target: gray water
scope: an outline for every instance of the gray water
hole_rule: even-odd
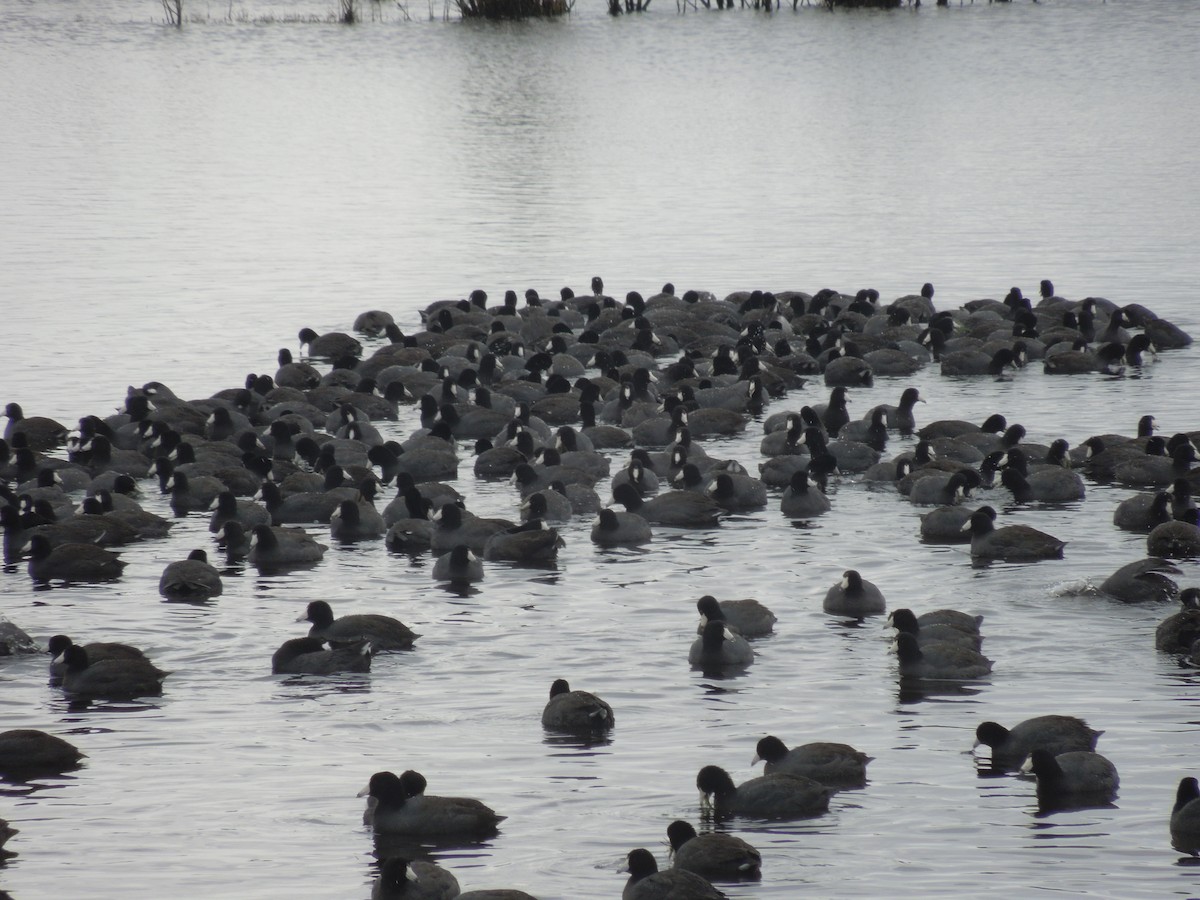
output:
[[[302,326],[345,330],[360,310],[387,308],[408,331],[429,301],[484,290],[585,288],[596,273],[615,297],[674,281],[680,290],[878,288],[887,300],[933,281],[939,309],[1053,278],[1060,295],[1143,303],[1197,335],[1199,21],[1190,3],[1062,0],[868,13],[653,11],[612,21],[595,4],[560,22],[477,25],[388,8],[356,28],[286,20],[293,13],[325,17],[333,4],[186,5],[192,18],[180,32],[163,27],[156,2],[10,2],[0,10],[0,279],[5,360],[0,396],[67,422],[120,405],[127,385],[160,379],[183,397],[201,397],[265,371]],[[844,478],[826,518],[796,529],[771,506],[703,533],[660,530],[646,551],[596,551],[577,520],[554,572],[489,565],[484,582],[463,595],[432,582],[429,559],[392,555],[379,543],[335,547],[312,571],[271,577],[239,566],[225,572],[225,595],[205,607],[163,603],[155,590],[163,565],[211,542],[203,517],[180,520],[170,539],[128,547],[126,576],[112,586],[35,590],[21,566],[0,577],[0,610],[40,639],[54,633],[139,644],[171,675],[161,700],[70,709],[45,679],[45,659],[8,661],[0,670],[2,725],[62,733],[90,756],[74,775],[1,788],[0,815],[21,829],[0,882],[14,897],[367,897],[375,848],[354,795],[376,769],[420,769],[435,793],[476,796],[509,817],[492,842],[433,854],[466,888],[517,885],[544,899],[618,896],[626,851],[646,845],[665,863],[665,824],[699,816],[694,773],[710,762],[745,780],[757,737],[846,741],[873,755],[867,789],[837,795],[827,816],[796,824],[729,823],[764,852],[763,882],[725,888],[731,897],[1069,895],[1144,897],[1196,894],[1198,875],[1171,849],[1165,825],[1178,778],[1195,772],[1198,674],[1153,651],[1153,629],[1168,607],[1124,607],[1087,589],[1144,552],[1144,539],[1112,528],[1112,507],[1130,491],[1093,485],[1080,505],[1002,511],[1070,541],[1064,561],[974,569],[963,549],[919,544],[915,507]],[[929,370],[852,394],[852,414],[895,399],[910,382],[929,398],[920,421],[1003,412],[1039,442],[1132,428],[1149,411],[1167,433],[1196,428],[1197,351],[1168,353],[1138,377],[1050,379],[1028,370],[1009,383],[948,380]],[[958,606],[984,615],[992,678],[952,693],[902,694],[882,622],[847,627],[820,612],[824,591],[851,565],[882,586],[892,607]],[[1113,807],[1039,816],[1029,781],[978,777],[970,752],[975,724],[1056,712],[1088,718],[1123,779]],[[414,652],[379,657],[370,676],[296,680],[269,675],[269,659],[309,600],[324,597],[340,612],[390,612],[423,634]],[[717,681],[687,667],[697,595],[758,596],[781,620],[744,676]],[[610,743],[587,747],[546,737],[538,716],[554,677],[608,698],[618,721]],[[512,488],[474,481],[465,455],[458,483],[476,512],[515,516]],[[708,449],[756,468],[759,426]],[[770,411],[825,399],[814,383]],[[384,431],[402,437],[416,425],[411,413]],[[1182,585],[1200,583],[1194,563],[1183,563]]]

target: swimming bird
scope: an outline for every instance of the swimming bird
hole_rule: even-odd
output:
[[[727,895],[717,889],[703,877],[691,871],[681,868],[659,871],[655,857],[643,847],[629,852],[626,871],[631,875],[622,891],[622,900],[668,900],[672,898],[685,898],[689,900],[723,900]]]
[[[313,564],[320,561],[328,547],[316,541],[302,529],[277,526],[257,525],[253,531],[246,560],[259,567],[280,568]]]
[[[770,774],[757,777],[735,786],[728,772],[714,764],[702,768],[697,775],[696,784],[702,795],[701,808],[711,808],[717,817],[738,816],[763,819],[795,819],[816,817],[827,811],[832,790],[812,779],[791,774]]]
[[[497,833],[499,823],[506,818],[476,799],[412,794],[401,778],[390,772],[382,771],[372,775],[368,785],[358,795],[373,798],[364,815],[364,823],[372,826],[376,832],[407,835],[415,837],[486,837]]]
[[[333,540],[350,541],[370,540],[381,537],[387,530],[382,515],[368,502],[352,500],[342,500],[330,518],[330,533]]]
[[[159,696],[162,691],[162,683],[169,673],[161,670],[144,658],[108,658],[92,663],[84,647],[72,645],[63,652],[65,667],[62,684],[65,693],[80,698],[128,699],[144,696]]]
[[[1169,576],[1181,574],[1180,569],[1163,559],[1155,557],[1149,557],[1123,565],[1100,585],[1101,592],[1127,603],[1168,600],[1174,600],[1179,593],[1178,584]]]
[[[542,519],[534,518],[512,528],[493,534],[484,545],[484,558],[491,560],[505,560],[518,563],[543,563],[556,559],[558,550],[566,545],[557,529],[551,528]]]
[[[457,880],[451,872],[435,864],[421,860],[410,860],[394,855],[384,860],[378,877],[372,887],[371,900],[451,900],[460,896],[460,888]]]
[[[701,636],[695,639],[690,649],[688,658],[691,665],[705,668],[738,667],[749,665],[754,659],[754,651],[743,637],[727,628],[724,621],[717,619],[709,619],[704,626]]]
[[[1111,801],[1116,795],[1120,783],[1117,770],[1110,760],[1094,751],[1080,750],[1057,754],[1043,748],[1034,748],[1030,755],[1030,768],[1037,779],[1037,794],[1040,805],[1044,807],[1073,806],[1083,803]]]
[[[760,852],[746,841],[732,834],[716,831],[699,834],[688,821],[676,820],[667,825],[667,833],[673,859],[672,867],[689,871],[708,879],[727,880],[756,880],[760,878],[762,861]]]
[[[607,702],[586,691],[571,690],[566,679],[556,679],[551,685],[549,699],[543,710],[541,720],[544,729],[555,731],[586,734],[605,731],[611,728],[615,722],[612,708]]]
[[[1102,732],[1089,727],[1086,722],[1073,716],[1055,715],[1044,715],[1025,720],[1009,730],[993,721],[982,722],[977,728],[975,746],[986,745],[991,749],[992,767],[999,770],[1012,770],[1020,768],[1034,749],[1044,749],[1055,755],[1071,751],[1094,750]]]
[[[26,417],[20,404],[15,402],[6,403],[4,415],[9,419],[4,432],[4,439],[12,444],[17,434],[23,435],[29,448],[36,453],[41,453],[63,445],[67,442],[68,430],[65,426],[53,419],[41,416]]]
[[[898,632],[896,642],[896,647],[901,677],[925,680],[972,680],[982,678],[991,672],[993,664],[991,660],[971,648],[956,644],[936,643],[921,645],[915,636],[906,632]]]
[[[94,582],[107,581],[119,578],[127,564],[115,554],[92,543],[65,543],[52,547],[48,539],[42,534],[35,534],[30,538],[28,570],[30,576],[36,581]]]
[[[1172,519],[1172,511],[1171,506],[1172,494],[1165,491],[1160,491],[1153,493],[1138,493],[1118,503],[1114,510],[1113,523],[1117,528],[1127,531],[1148,533],[1156,526]]]
[[[0,657],[13,656],[24,654],[35,654],[41,652],[41,648],[36,641],[22,629],[4,616],[0,616]]]
[[[337,360],[343,357],[359,357],[362,353],[362,345],[358,340],[349,335],[342,332],[330,332],[319,334],[311,328],[306,327],[300,330],[298,337],[302,351],[307,347],[308,356]]]
[[[96,663],[106,659],[146,659],[144,652],[134,646],[117,642],[89,642],[83,646],[91,663]],[[75,644],[69,636],[57,633],[48,640],[47,649],[51,659],[49,670],[53,683],[59,682],[66,671],[66,664],[62,658],[67,648]]]
[[[485,577],[482,562],[465,544],[459,544],[437,558],[431,570],[431,575],[435,580],[461,583],[479,581]]]
[[[886,603],[881,591],[874,583],[862,578],[861,574],[854,570],[848,570],[843,573],[843,578],[828,589],[823,602],[823,608],[826,613],[860,619],[865,617],[885,613]]]
[[[832,788],[851,788],[862,787],[866,782],[866,766],[873,758],[844,743],[828,742],[813,742],[789,749],[778,737],[771,735],[762,738],[757,742],[755,755],[751,764],[764,761],[766,774],[780,773],[804,776]]]
[[[760,480],[744,474],[723,471],[716,474],[706,488],[707,493],[724,509],[732,512],[745,511],[762,508],[767,504],[766,485]]]
[[[1028,561],[1057,558],[1061,558],[1066,542],[1026,525],[1021,524],[995,528],[993,518],[981,509],[972,514],[963,530],[971,532],[971,555],[975,558],[1017,561]]]
[[[1200,849],[1200,787],[1195,777],[1184,777],[1179,783],[1170,818],[1170,830],[1173,846],[1182,851],[1194,854]]]
[[[66,740],[36,729],[15,729],[0,732],[0,773],[18,776],[38,774],[48,774],[66,772],[77,768],[86,755]]]
[[[1151,556],[1179,559],[1200,557],[1200,513],[1195,508],[1182,511],[1182,518],[1162,523],[1152,529],[1147,538],[1147,554]]]
[[[325,641],[335,648],[356,646],[369,642],[373,653],[410,649],[419,635],[399,620],[386,615],[364,613],[347,615],[335,618],[329,602],[318,600],[308,604],[304,615],[297,620],[311,622],[309,637]]]
[[[303,674],[326,675],[350,672],[368,672],[371,666],[371,646],[367,643],[336,649],[326,648],[324,641],[318,638],[305,637],[287,640],[272,654],[272,673],[277,674]]]
[[[591,528],[591,539],[594,543],[604,546],[637,545],[650,542],[652,536],[651,525],[643,518],[634,513],[605,508],[600,511]]]
[[[888,621],[896,630],[909,633],[916,637],[919,645],[941,642],[969,647],[974,650],[980,650],[982,638],[977,628],[973,630],[963,630],[950,624],[928,621],[924,623],[909,609],[902,608],[893,611],[889,616]]]
[[[696,607],[700,614],[700,621],[697,632],[702,634],[709,619],[723,621],[728,627],[745,638],[752,639],[770,634],[777,620],[776,615],[757,599],[751,598],[718,601],[711,595],[704,595],[697,600]]]
[[[917,474],[917,479],[913,483],[908,495],[909,501],[916,505],[954,506],[969,496],[970,490],[978,484],[978,477],[972,477],[972,473],[964,470],[949,472],[934,472],[922,475]]]
[[[679,527],[697,528],[717,526],[724,510],[714,499],[705,494],[688,491],[673,491],[653,497],[644,498],[631,483],[622,483],[613,487],[613,499],[624,507],[627,512],[638,515],[651,524]]]
[[[1044,468],[1036,470],[1027,476],[1015,469],[1006,467],[1001,473],[1001,483],[1012,492],[1014,499],[1017,503],[1040,502],[1055,503],[1076,501],[1084,499],[1086,491],[1082,478],[1077,474],[1065,468],[1057,467]]]
[[[202,549],[196,549],[191,551],[186,559],[172,562],[165,567],[159,581],[159,594],[170,600],[201,601],[220,595],[224,589],[219,571],[208,563],[206,551]]]
[[[1200,638],[1200,588],[1191,587],[1183,590],[1179,595],[1180,610],[1168,617],[1157,626],[1155,637],[1155,648],[1165,652],[1182,653],[1190,652],[1196,640]]]
[[[782,496],[780,508],[784,517],[803,519],[815,517],[829,511],[833,507],[820,486],[810,483],[808,470],[794,472]]]

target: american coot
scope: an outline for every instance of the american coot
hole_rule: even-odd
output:
[[[127,644],[116,642],[89,642],[83,646],[91,663],[96,663],[108,659],[146,659],[144,653],[139,649]],[[52,679],[60,680],[66,671],[66,664],[62,658],[66,650],[75,644],[70,637],[62,634],[56,634],[49,639],[47,647],[51,660],[49,670]]]
[[[159,582],[159,594],[170,600],[201,601],[218,596],[223,592],[223,586],[219,571],[208,563],[206,551],[202,549],[192,550],[186,559],[169,563],[164,569]]]
[[[967,647],[974,650],[979,650],[982,642],[982,637],[978,630],[962,630],[949,624],[932,622],[923,623],[910,609],[902,608],[893,611],[889,616],[888,621],[897,631],[906,632],[913,635],[921,646],[933,643],[945,643]]]
[[[28,572],[35,581],[96,582],[113,580],[119,577],[127,564],[110,551],[91,543],[66,543],[53,547],[44,535],[36,534],[30,538]]]
[[[631,875],[622,892],[622,900],[669,900],[673,898],[686,898],[690,900],[720,900],[727,896],[710,884],[704,877],[683,868],[675,868],[660,872],[654,857],[647,849],[641,848],[629,852],[626,871]]]
[[[643,518],[633,513],[616,511],[610,508],[601,509],[591,528],[591,539],[594,543],[604,546],[637,545],[647,543],[651,540],[652,534],[650,524]]]
[[[725,472],[720,472],[709,484],[705,491],[723,508],[732,512],[753,510],[765,507],[767,503],[766,485],[760,480],[744,474]]]
[[[855,570],[847,570],[840,581],[829,588],[822,603],[825,613],[856,618],[883,614],[886,609],[885,599],[880,589],[873,583],[865,579]]]
[[[915,429],[914,407],[917,402],[926,403],[925,398],[921,397],[918,389],[914,387],[908,387],[902,393],[897,405],[893,406],[885,404],[874,408],[884,410],[886,425],[888,429],[899,430],[901,434],[911,434]]]
[[[697,632],[702,633],[708,620],[723,620],[732,630],[749,640],[772,633],[777,618],[773,612],[755,598],[718,601],[711,595],[703,595],[696,603],[701,619]]]
[[[371,666],[371,645],[366,643],[357,646],[334,649],[327,649],[324,641],[318,638],[306,637],[287,640],[272,654],[272,673],[277,674],[303,674],[326,675],[348,672],[368,672]]]
[[[1171,505],[1172,495],[1164,490],[1154,493],[1139,493],[1120,502],[1114,510],[1113,523],[1118,529],[1134,532],[1148,532],[1158,525],[1171,520],[1172,516]]]
[[[986,677],[992,670],[992,661],[975,650],[957,644],[937,643],[921,645],[914,635],[900,631],[897,635],[896,646],[901,677],[928,680],[971,680]]]
[[[1082,720],[1076,717],[1059,715],[1045,715],[1028,719],[1009,729],[991,721],[983,722],[977,727],[975,746],[986,745],[991,749],[992,768],[999,770],[1010,770],[1020,768],[1032,751],[1039,748],[1044,749],[1055,755],[1072,751],[1093,750],[1102,732],[1091,728]]]
[[[861,788],[866,782],[866,766],[873,758],[844,743],[826,742],[813,742],[789,749],[780,739],[772,735],[758,740],[752,765],[761,760],[765,762],[765,774],[780,773],[798,775],[810,778],[832,788]]]
[[[1195,855],[1200,848],[1200,787],[1195,777],[1184,777],[1179,783],[1170,818],[1170,831],[1174,848]]]
[[[436,864],[420,860],[410,861],[402,857],[394,856],[383,861],[379,875],[372,887],[372,900],[452,900],[460,895],[459,885],[454,875]]]
[[[451,502],[447,502],[440,507],[433,517],[434,526],[431,535],[431,548],[435,553],[443,554],[459,545],[465,545],[477,554],[482,554],[488,539],[498,532],[515,527],[515,523],[506,520],[477,517]]]
[[[819,486],[810,483],[808,471],[802,470],[794,473],[782,496],[780,508],[783,515],[789,518],[803,519],[816,517],[828,511],[832,508],[829,500]]]
[[[227,490],[219,494],[212,507],[212,514],[210,518],[209,531],[215,534],[220,532],[225,522],[233,520],[239,521],[244,528],[251,528],[260,524],[271,524],[270,512],[264,506],[250,500],[238,499],[232,491]]]
[[[335,540],[352,542],[379,538],[386,532],[387,528],[380,513],[370,503],[343,499],[330,518],[330,527],[331,537]]]
[[[435,580],[459,583],[468,583],[482,580],[484,577],[483,562],[464,544],[460,544],[437,558],[431,570],[431,575]]]
[[[1080,750],[1057,754],[1043,748],[1036,748],[1031,751],[1029,767],[1037,779],[1037,793],[1039,804],[1046,807],[1074,806],[1095,803],[1106,803],[1115,798],[1120,783],[1117,770],[1110,760],[1094,751]]]
[[[357,315],[352,326],[352,330],[372,336],[377,336],[383,333],[389,324],[394,324],[393,315],[385,311],[372,309],[363,312]]]
[[[608,703],[591,693],[579,690],[571,690],[566,679],[556,679],[551,685],[549,699],[543,710],[541,719],[543,727],[548,730],[572,733],[592,733],[606,731],[615,724],[613,710]]]
[[[485,544],[484,551],[485,558],[491,560],[505,560],[518,563],[541,563],[553,561],[557,556],[558,552],[565,544],[558,531],[548,526],[542,519],[531,519],[520,525],[492,535]]]
[[[481,889],[468,891],[457,895],[457,900],[538,900],[534,896],[522,890],[516,889]]]
[[[706,668],[739,667],[748,665],[754,661],[754,652],[745,638],[729,629],[722,620],[711,619],[706,622],[701,636],[695,639],[689,651],[689,663],[694,666]]]
[[[927,543],[968,543],[971,537],[965,528],[974,509],[960,505],[944,505],[937,508],[921,516],[920,533],[921,540]]]
[[[29,774],[49,774],[69,771],[77,768],[86,756],[66,740],[36,729],[16,729],[0,732],[0,773],[18,776]]]
[[[733,816],[763,819],[798,819],[819,816],[827,811],[832,790],[816,781],[805,777],[787,774],[770,774],[754,778],[735,786],[727,771],[717,766],[710,765],[702,768],[697,775],[696,784],[702,795],[702,807],[710,807],[718,818]]]
[[[1016,561],[1032,561],[1062,557],[1066,542],[1026,525],[1021,524],[995,528],[993,518],[983,509],[973,513],[963,529],[971,532],[971,555],[976,558]]]
[[[20,404],[15,402],[6,403],[4,415],[9,419],[4,432],[4,439],[11,443],[18,434],[24,435],[28,447],[37,454],[60,446],[67,441],[68,429],[57,421],[47,417],[38,416],[26,417]]]
[[[1069,502],[1085,499],[1085,486],[1081,476],[1065,468],[1055,467],[1036,470],[1027,476],[1012,468],[1004,468],[1001,477],[1002,484],[1011,491],[1017,503],[1039,502],[1056,503]]]
[[[724,511],[718,503],[706,494],[688,491],[674,491],[645,499],[629,482],[613,487],[613,500],[625,507],[626,511],[640,516],[651,524],[678,527],[712,527],[719,524],[719,518]]]
[[[202,512],[210,510],[217,499],[227,488],[225,484],[214,476],[204,475],[189,476],[186,472],[175,470],[166,482],[165,491],[171,495],[170,506],[177,517],[184,517],[190,512]]]
[[[1156,629],[1155,642],[1156,649],[1166,652],[1181,653],[1190,652],[1195,641],[1200,638],[1200,588],[1191,587],[1182,591],[1179,596],[1181,609],[1161,622]]]
[[[218,536],[218,547],[225,552],[226,557],[229,561],[244,559],[249,552],[252,536],[247,533],[240,523],[236,521],[229,521],[224,524]]]
[[[319,600],[308,603],[304,616],[296,620],[311,622],[309,637],[326,641],[333,647],[357,646],[365,642],[370,643],[373,652],[380,652],[409,649],[420,635],[395,618],[379,614],[353,614],[335,618],[327,601]]]
[[[358,340],[349,335],[342,332],[330,332],[319,334],[311,328],[306,327],[301,329],[298,335],[301,351],[307,350],[309,356],[318,357],[334,360],[344,357],[357,357],[362,355],[362,345]]]
[[[65,693],[80,698],[128,699],[145,696],[159,696],[162,691],[162,683],[169,673],[161,670],[144,658],[111,658],[98,661],[92,664],[84,647],[74,645],[64,650],[63,657],[66,667],[63,678],[62,686]]]
[[[1181,574],[1181,570],[1165,560],[1157,557],[1151,557],[1126,564],[1107,578],[1099,587],[1102,592],[1124,602],[1138,602],[1174,600],[1179,592],[1178,584],[1168,576]]]
[[[938,472],[920,477],[913,484],[907,498],[915,505],[955,506],[968,497],[973,484],[972,475],[965,471],[957,471],[949,473]]]
[[[260,525],[254,528],[246,560],[255,566],[269,568],[281,568],[313,564],[320,561],[328,547],[318,542],[302,529]]]
[[[21,628],[3,616],[0,616],[0,657],[40,653],[42,648]]]
[[[407,835],[417,837],[484,837],[496,834],[498,824],[507,817],[498,815],[489,807],[474,798],[443,797],[412,793],[402,780],[392,772],[376,772],[359,796],[369,796],[372,800],[364,815],[364,823],[372,826],[376,832]]]
[[[746,841],[734,835],[722,832],[710,832],[700,835],[688,821],[676,820],[666,827],[673,859],[673,868],[686,870],[709,879],[724,880],[758,880],[761,876],[761,853]]]
[[[983,620],[983,616],[966,613],[956,609],[937,609],[920,614],[917,618],[920,627],[939,625],[947,625],[961,631],[971,634],[979,634]]]
[[[1196,527],[1200,521],[1200,513],[1195,509],[1185,510],[1181,519],[1165,522],[1152,529],[1147,538],[1147,555],[1177,559],[1200,557],[1200,527]]]
[[[570,500],[563,494],[550,488],[543,492],[539,491],[528,496],[521,505],[521,514],[526,520],[537,518],[547,522],[562,523],[569,521],[573,515],[573,511]]]

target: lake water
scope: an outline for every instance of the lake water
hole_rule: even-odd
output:
[[[1190,3],[1057,0],[863,12],[717,10],[681,13],[660,0],[647,14],[610,19],[596,0],[563,21],[495,24],[442,21],[441,9],[381,7],[355,28],[293,19],[332,14],[329,2],[185,4],[186,27],[168,29],[154,0],[9,2],[0,12],[0,276],[5,361],[0,397],[67,422],[119,406],[127,388],[155,378],[188,398],[241,384],[247,372],[269,372],[301,327],[348,329],[357,312],[383,307],[412,331],[425,304],[483,287],[497,303],[505,289],[584,292],[596,273],[615,297],[672,282],[681,290],[877,288],[886,301],[933,281],[939,309],[1052,279],[1061,295],[1143,303],[1198,336],[1200,190],[1193,155],[1200,138],[1200,18]],[[1126,606],[1079,590],[1144,553],[1144,539],[1114,529],[1111,510],[1130,490],[1090,484],[1082,504],[1001,512],[1069,540],[1065,560],[974,569],[963,548],[921,545],[916,507],[843,478],[828,516],[797,529],[770,506],[705,533],[660,530],[646,551],[596,551],[582,519],[569,524],[556,571],[488,566],[485,581],[465,594],[435,585],[429,559],[392,555],[379,542],[334,548],[313,571],[270,577],[240,566],[225,571],[225,595],[204,607],[163,603],[155,590],[163,565],[211,542],[205,517],[181,519],[169,539],[127,547],[125,577],[110,586],[34,590],[22,564],[0,577],[0,610],[35,635],[135,642],[171,673],[160,701],[71,709],[45,681],[45,659],[8,660],[0,669],[2,728],[35,727],[68,737],[90,757],[72,776],[0,786],[0,814],[20,829],[0,883],[13,897],[367,897],[375,848],[355,794],[376,769],[422,770],[433,793],[477,796],[509,818],[492,842],[434,853],[464,887],[519,886],[544,899],[619,896],[625,852],[646,845],[665,863],[665,826],[675,817],[698,821],[695,771],[712,762],[745,780],[757,738],[846,741],[873,755],[867,789],[836,795],[829,815],[797,824],[730,823],[764,852],[763,882],[724,888],[731,897],[1069,895],[1128,897],[1196,896],[1200,873],[1171,849],[1166,823],[1178,778],[1193,773],[1200,722],[1200,675],[1152,648],[1166,605]],[[853,415],[915,384],[928,399],[919,421],[1003,412],[1039,442],[1133,429],[1139,414],[1153,412],[1165,433],[1196,429],[1197,351],[1173,351],[1135,378],[1046,378],[1035,367],[1006,382],[942,380],[934,369],[852,393]],[[970,753],[975,725],[1053,712],[1080,715],[1105,732],[1099,747],[1122,773],[1114,806],[1040,816],[1030,781],[979,777]],[[966,690],[925,695],[900,692],[887,629],[876,619],[852,628],[821,613],[823,593],[851,565],[883,588],[891,608],[953,606],[981,613],[994,676]],[[269,675],[269,657],[316,597],[342,612],[390,612],[423,634],[414,652],[379,657],[370,676],[296,680]],[[699,594],[760,597],[780,618],[745,675],[718,681],[687,666]],[[538,718],[554,677],[603,695],[617,712],[611,743],[589,747],[546,737]],[[475,481],[465,454],[458,485],[478,513],[516,516],[511,487]],[[759,425],[708,449],[757,468]],[[816,381],[769,411],[825,400]],[[412,409],[384,432],[404,437],[417,425]],[[1182,563],[1181,585],[1198,583],[1195,563]]]

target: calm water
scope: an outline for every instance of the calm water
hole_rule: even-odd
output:
[[[1144,303],[1200,337],[1194,301],[1200,184],[1192,161],[1200,132],[1199,20],[1190,4],[1051,1],[867,14],[714,12],[678,16],[666,2],[647,15],[610,20],[595,2],[564,22],[480,25],[441,21],[414,7],[353,28],[281,21],[291,14],[327,15],[334,3],[187,5],[193,20],[180,33],[163,27],[156,2],[12,2],[0,10],[0,277],[6,362],[0,396],[67,421],[120,404],[127,386],[158,378],[186,397],[202,397],[266,370],[302,326],[345,329],[362,309],[387,308],[409,329],[428,301],[485,290],[583,288],[599,272],[615,296],[673,281],[682,289],[877,287],[887,299],[933,281],[941,309],[1052,277],[1062,295]],[[270,577],[232,568],[222,597],[206,607],[162,603],[155,589],[163,565],[210,541],[204,518],[182,519],[169,540],[128,547],[126,576],[113,586],[34,591],[22,568],[0,577],[0,610],[34,634],[136,642],[172,673],[162,700],[70,710],[44,680],[44,659],[9,662],[0,670],[2,727],[36,727],[67,736],[91,757],[74,776],[3,787],[0,814],[21,829],[0,882],[14,897],[366,897],[374,848],[354,795],[377,768],[423,770],[433,792],[477,796],[510,818],[493,842],[437,855],[469,887],[520,886],[544,899],[619,896],[625,852],[648,845],[663,862],[666,823],[698,816],[694,773],[710,762],[745,780],[758,736],[850,742],[875,756],[867,789],[837,795],[828,817],[780,826],[733,825],[764,851],[764,881],[726,889],[732,897],[1070,895],[1149,897],[1196,895],[1200,874],[1171,850],[1165,825],[1178,777],[1195,772],[1200,676],[1153,651],[1153,630],[1168,608],[1126,607],[1079,590],[1144,552],[1144,540],[1111,527],[1112,508],[1129,491],[1093,486],[1081,505],[1010,513],[1070,541],[1064,561],[974,570],[962,549],[920,545],[915,507],[847,480],[836,487],[833,513],[799,530],[770,508],[697,535],[662,530],[646,552],[593,550],[585,522],[571,523],[556,572],[489,566],[485,581],[465,596],[434,585],[428,559],[391,555],[380,543],[336,548],[310,573]],[[1138,379],[1048,379],[1033,370],[1006,384],[943,381],[934,371],[853,394],[852,413],[895,398],[911,382],[929,398],[920,421],[1003,412],[1039,442],[1133,428],[1139,413],[1154,412],[1166,432],[1196,428],[1197,352],[1172,352]],[[847,628],[820,613],[823,592],[852,564],[885,589],[891,608],[954,605],[983,614],[994,677],[968,691],[901,696],[882,623]],[[1039,817],[1028,781],[978,778],[969,751],[975,725],[1053,712],[1087,717],[1123,778],[1114,807]],[[369,677],[299,681],[270,676],[269,658],[308,601],[325,596],[338,612],[391,612],[424,634],[413,653],[379,657]],[[746,675],[717,682],[687,668],[697,595],[759,596],[781,619]],[[553,677],[608,698],[618,719],[610,744],[588,747],[546,739],[538,717]],[[459,484],[476,511],[515,516],[511,488],[474,482],[466,459]],[[709,450],[756,466],[759,429]],[[825,399],[814,384],[771,410]],[[411,414],[385,431],[399,437],[415,427]],[[1200,583],[1193,563],[1179,581]]]

